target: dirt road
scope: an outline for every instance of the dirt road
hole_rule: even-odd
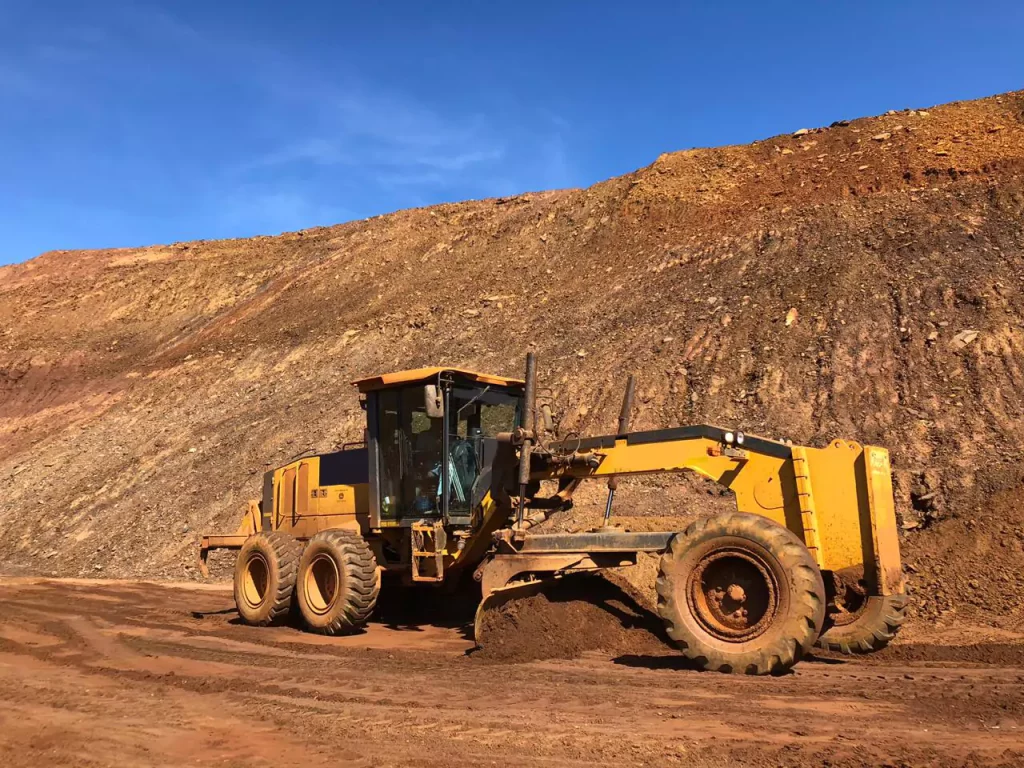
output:
[[[137,583],[9,579],[0,583],[0,764],[7,766],[178,766],[188,764],[263,766],[668,765],[1019,765],[1024,763],[1024,645],[987,645],[955,650],[930,646],[902,646],[870,661],[815,660],[803,662],[792,675],[770,679],[704,674],[679,668],[678,656],[585,654],[581,659],[503,664],[473,656],[466,628],[373,623],[365,634],[337,640],[312,636],[291,628],[255,629],[236,624],[229,589]]]

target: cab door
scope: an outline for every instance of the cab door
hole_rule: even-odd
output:
[[[441,464],[444,420],[428,418],[423,397],[423,389],[420,385],[400,389],[382,390],[376,393],[374,427],[371,436],[376,444],[376,483],[380,525],[385,526],[440,516]]]

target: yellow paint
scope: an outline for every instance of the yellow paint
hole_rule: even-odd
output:
[[[881,594],[901,594],[904,588],[902,570],[900,566],[897,524],[894,507],[890,465],[888,452],[881,448],[869,446],[865,450],[865,465],[867,469],[867,484],[872,526],[872,544],[877,555],[878,579]]]
[[[731,457],[719,442],[704,437],[631,445],[625,440],[617,440],[613,447],[592,450],[601,462],[592,470],[581,465],[533,474],[535,480],[566,476],[597,478],[691,470],[734,491],[738,511],[757,514],[786,526],[804,542],[822,569],[836,571],[864,567],[868,588],[879,595],[902,591],[900,559],[887,451],[874,447],[863,448],[857,442],[837,440],[824,449],[790,445],[791,459],[762,454],[748,448],[733,451]]]
[[[446,372],[456,374],[473,381],[484,385],[518,387],[524,386],[525,382],[519,379],[507,378],[463,369],[439,367],[427,367],[369,377],[351,382],[362,392],[392,387],[420,381],[428,383],[436,378],[438,374]]]
[[[311,455],[274,470],[274,509],[271,514],[272,528],[287,532],[297,537],[307,538],[320,531],[335,528],[342,528],[365,531],[369,523],[368,484],[320,486],[320,457]]]

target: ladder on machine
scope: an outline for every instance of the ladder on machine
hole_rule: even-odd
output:
[[[412,581],[417,582],[441,582],[444,577],[444,556],[447,544],[447,536],[442,521],[420,521],[413,524],[411,528],[411,551]]]

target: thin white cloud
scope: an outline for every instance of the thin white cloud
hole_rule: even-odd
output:
[[[111,83],[135,83],[133,64],[146,67],[145,74],[161,86],[174,82],[202,70],[223,92],[242,91],[251,113],[231,113],[230,123],[259,128],[236,136],[224,120],[203,122],[205,115],[195,113],[207,144],[225,149],[212,164],[181,160],[182,191],[195,201],[195,213],[220,234],[288,231],[446,199],[497,196],[569,182],[571,168],[562,135],[568,125],[557,116],[543,113],[509,115],[460,107],[431,93],[415,94],[382,86],[369,75],[343,71],[325,71],[299,54],[292,55],[274,45],[241,37],[235,29],[196,28],[168,10],[136,5],[104,16],[95,26],[55,28],[45,41],[38,41],[32,61],[0,58],[0,94],[57,98],[62,105],[110,110],[110,103],[95,100],[95,83],[106,83],[116,101],[119,93]],[[37,71],[27,65],[35,62],[46,63]],[[122,107],[130,119],[130,104]],[[87,64],[76,68],[75,59]]]
[[[473,115],[460,119],[447,118],[406,95],[372,90],[364,86],[350,86],[326,106],[328,110],[334,110],[338,119],[352,134],[414,147],[431,148],[474,139],[482,132],[484,120],[480,115]]]
[[[505,158],[504,140],[478,115],[444,115],[408,95],[374,90],[367,85],[348,82],[343,89],[332,83],[318,83],[318,99],[304,101],[308,124],[317,126],[317,132],[297,140],[290,141],[242,164],[237,170],[243,172],[291,165],[342,166],[374,183],[393,185],[400,178],[406,178],[404,184],[449,185],[475,180]],[[288,87],[279,72],[274,91],[291,100],[302,86]],[[307,86],[316,75],[300,74],[293,77]]]
[[[342,165],[356,165],[363,161],[353,155],[344,153],[331,141],[318,138],[308,138],[287,145],[239,164],[235,169],[239,173],[278,166],[305,163],[321,166]]]
[[[312,201],[303,193],[293,190],[278,190],[253,186],[242,186],[234,189],[224,195],[219,195],[209,200],[209,213],[219,226],[252,234],[292,231],[311,227],[332,225],[355,218],[355,213],[344,208]]]
[[[544,161],[542,182],[543,186],[551,188],[563,188],[572,185],[570,167],[565,143],[561,133],[554,133],[543,141],[541,147],[541,154]]]
[[[176,16],[160,8],[149,6],[132,6],[120,9],[117,21],[136,33],[149,39],[153,39],[191,49],[213,50],[213,41],[202,33]]]
[[[376,182],[386,188],[407,187],[443,187],[451,183],[451,177],[438,171],[381,171],[375,175]]]
[[[402,188],[410,200],[415,187],[423,192],[460,189],[479,195],[506,194],[509,187],[532,188],[548,185],[565,186],[571,173],[562,134],[569,125],[557,115],[538,113],[534,125],[508,125],[501,117],[493,118],[477,112],[460,113],[425,102],[415,95],[385,88],[352,71],[325,73],[268,45],[195,28],[163,10],[146,9],[134,12],[134,22],[175,49],[187,48],[191,55],[211,60],[247,85],[258,84],[267,97],[258,119],[265,123],[280,117],[279,143],[269,142],[265,150],[226,169],[225,182],[228,187],[259,183],[271,172],[302,175],[305,169],[339,167],[345,170],[344,183],[354,188],[371,184],[387,190]],[[309,125],[305,135],[294,136],[295,125]],[[508,150],[514,143],[518,154],[530,156],[511,158]],[[501,179],[500,190],[491,188],[496,179]]]
[[[415,158],[418,164],[444,171],[460,171],[477,164],[493,162],[501,160],[504,155],[504,148],[492,148],[494,149],[475,150],[461,153],[428,155]]]

